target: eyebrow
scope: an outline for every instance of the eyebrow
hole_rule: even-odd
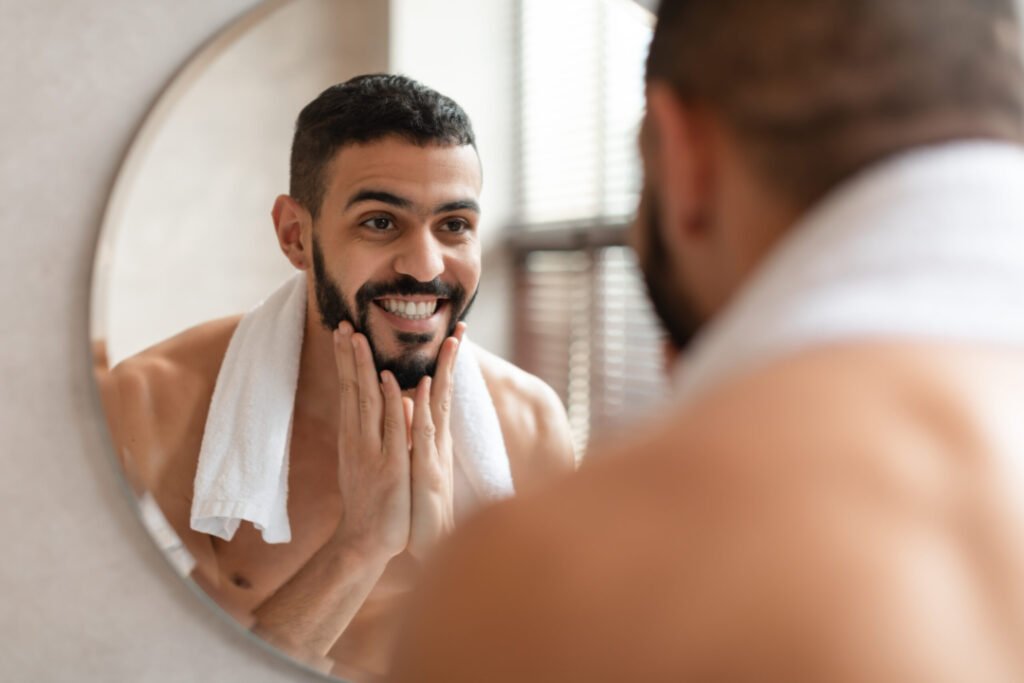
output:
[[[367,189],[356,192],[351,196],[346,205],[346,210],[359,203],[373,201],[384,203],[401,209],[410,210],[414,208],[414,204],[410,199],[399,196],[387,191]],[[479,204],[473,199],[463,199],[440,204],[434,208],[433,213],[437,214],[462,210],[468,210],[480,214]]]
[[[469,199],[448,202],[440,205],[434,208],[434,214],[438,214],[443,213],[462,210],[468,210],[480,214],[480,209],[479,205],[476,201]]]
[[[410,209],[414,206],[412,201],[389,192],[377,190],[362,190],[351,196],[346,205],[347,209],[358,203],[370,201],[376,201],[380,202],[404,209]]]

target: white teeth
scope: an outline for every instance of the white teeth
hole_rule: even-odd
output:
[[[404,301],[393,299],[384,299],[379,301],[380,305],[392,314],[408,319],[415,320],[421,320],[431,317],[436,311],[438,307],[438,300],[419,302]]]

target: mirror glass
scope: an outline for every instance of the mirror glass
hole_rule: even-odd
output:
[[[589,444],[641,412],[665,391],[661,330],[651,313],[625,237],[640,184],[635,142],[643,105],[643,61],[653,22],[650,13],[629,0],[276,0],[261,4],[211,39],[174,78],[149,113],[127,155],[108,204],[94,267],[91,331],[96,374],[118,456],[144,522],[173,565],[233,618],[307,666],[350,680],[372,681],[383,675],[402,604],[425,552],[401,551],[380,567],[356,553],[329,557],[341,509],[338,420],[318,414],[311,399],[322,385],[323,358],[307,359],[306,280],[282,240],[276,198],[288,192],[290,151],[298,112],[327,87],[367,73],[404,74],[458,102],[472,121],[479,160],[441,159],[483,176],[482,186],[434,184],[434,175],[408,184],[412,198],[472,199],[481,210],[441,215],[446,253],[469,253],[446,232],[470,219],[479,258],[478,285],[466,339],[453,363],[451,507],[445,530],[485,502],[526,489],[579,463]],[[356,247],[324,246],[328,275],[344,280],[369,262]],[[456,296],[422,293],[438,315],[454,321]],[[269,468],[231,461],[241,452],[285,454]],[[387,315],[432,315],[425,311],[374,300]],[[197,529],[195,499],[206,496],[216,508]],[[243,344],[239,316],[253,310],[269,312],[254,321]],[[540,466],[516,455],[524,450],[548,454]],[[288,320],[297,320],[298,341],[288,346]]]

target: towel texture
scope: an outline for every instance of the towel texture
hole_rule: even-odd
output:
[[[191,528],[230,541],[242,520],[252,522],[267,543],[285,543],[292,539],[287,509],[289,446],[307,303],[304,274],[297,274],[242,319],[230,342],[216,382],[201,446],[191,511]],[[461,518],[482,500],[499,498],[513,493],[512,479],[498,418],[470,341],[464,337],[456,362],[451,426],[456,469],[455,513]]]
[[[959,142],[910,152],[871,168],[839,188],[792,229],[732,303],[697,338],[676,369],[675,386],[681,401],[688,401],[725,380],[780,357],[814,346],[841,341],[879,339],[935,340],[1024,345],[1024,150],[1017,146],[990,142]]]

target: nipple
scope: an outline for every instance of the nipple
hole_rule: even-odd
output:
[[[230,578],[231,583],[237,587],[243,589],[249,589],[253,587],[250,581],[239,573],[234,573]]]

